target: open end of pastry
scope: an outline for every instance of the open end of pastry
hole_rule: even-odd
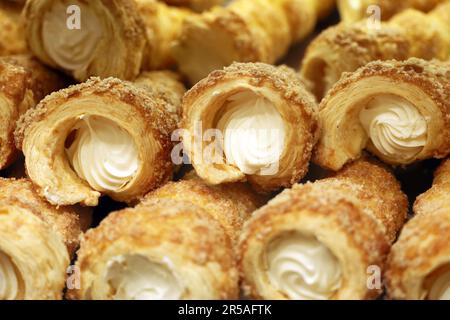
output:
[[[285,142],[286,130],[284,120],[274,104],[268,99],[260,94],[248,89],[243,89],[227,97],[216,113],[214,123],[214,127],[221,131],[223,138],[223,154],[225,158],[225,163],[236,168],[245,175],[256,175],[265,176],[278,173],[279,163],[285,149]]]
[[[334,69],[330,67],[329,63],[323,59],[319,58],[315,58],[307,64],[304,64],[304,67],[302,71],[303,75],[306,79],[310,80],[313,86],[311,89],[313,94],[317,97],[319,102],[340,78],[340,73],[339,75],[334,72]]]
[[[77,122],[66,139],[65,147],[67,156],[72,168],[79,177],[90,185],[95,190],[101,192],[117,192],[122,190],[132,181],[136,174],[140,165],[139,155],[136,144],[131,136],[126,130],[107,118],[96,116],[82,116]]]
[[[424,288],[427,293],[427,299],[432,300],[450,300],[450,263],[448,263],[438,268],[429,275],[425,281]]]
[[[323,300],[332,298],[340,288],[342,280],[341,269],[339,262],[335,255],[321,242],[314,236],[297,232],[292,232],[281,235],[270,243],[267,248],[266,255],[268,270],[267,268],[268,277],[273,286],[281,293],[289,299],[294,300]]]
[[[86,70],[94,58],[101,42],[106,40],[104,38],[108,29],[105,24],[109,13],[102,9],[102,4],[90,0],[88,5],[85,1],[75,0],[64,0],[62,1],[51,1],[47,9],[44,14],[41,32],[43,49],[54,63],[65,70],[72,71]],[[69,11],[69,7],[76,8]]]
[[[21,275],[16,266],[10,257],[4,252],[0,248],[0,300],[18,300],[23,299],[24,293],[24,282]]]
[[[425,118],[414,105],[414,104],[402,97],[391,94],[381,94],[371,98],[361,110],[359,114],[360,121],[370,141],[369,148],[375,148],[377,152],[389,159],[397,159],[403,162],[408,162],[417,156],[423,149],[427,141],[427,122]]]
[[[234,39],[224,28],[219,22],[201,24],[195,21],[186,21],[181,39],[174,47],[173,54],[179,65],[181,70],[189,79],[191,84],[195,84],[215,70],[219,70],[226,66],[230,65],[234,61],[240,61],[239,57],[235,56]]]
[[[112,258],[108,263],[105,278],[106,281],[109,285],[113,298],[121,300],[177,300],[181,298],[184,290],[181,283],[177,278],[168,264],[150,261],[147,257],[136,254],[127,254]]]

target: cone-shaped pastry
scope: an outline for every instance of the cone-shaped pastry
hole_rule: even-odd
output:
[[[243,289],[245,294],[253,298],[266,299],[365,299],[378,297],[382,288],[369,280],[371,267],[383,270],[390,243],[394,240],[406,217],[408,205],[406,196],[402,193],[399,184],[391,173],[378,164],[359,159],[334,177],[303,185],[296,185],[290,190],[286,190],[274,199],[266,206],[256,211],[245,225],[240,240],[240,271],[243,277]]]
[[[369,26],[365,21],[349,25],[343,24],[329,28],[320,34],[309,46],[302,62],[301,75],[311,81],[313,92],[320,101],[326,93],[340,78],[343,72],[352,72],[374,60],[405,60],[411,57],[415,57],[429,60],[433,58],[445,60],[450,58],[450,2],[448,1],[427,14],[411,9],[399,14],[389,21],[381,23],[380,28]],[[404,1],[391,1],[397,3]]]
[[[153,0],[135,0],[138,6],[138,10],[146,26],[146,34],[147,42],[144,54],[144,59],[142,67],[145,70],[150,70],[167,68],[171,66],[175,63],[171,50],[173,43],[180,35],[183,22],[187,16],[192,16],[197,17],[194,13],[186,9],[171,7]]]
[[[61,89],[64,85],[64,80],[59,76],[50,70],[41,65],[38,61],[29,56],[23,55],[0,57],[0,170],[11,164],[15,159],[17,154],[13,134],[19,116],[38,103],[46,95],[54,91]]]
[[[5,3],[3,0],[0,4],[0,56],[6,55],[21,54],[27,51],[24,31],[20,23],[20,15],[22,8],[20,5],[12,3]]]
[[[260,191],[270,191],[293,185],[306,174],[312,149],[316,141],[317,127],[316,103],[312,95],[306,90],[302,81],[294,71],[286,67],[276,67],[259,63],[235,63],[229,67],[212,73],[189,91],[183,99],[183,121],[184,133],[183,139],[184,147],[198,175],[210,184],[217,184],[241,181],[246,179]]]
[[[409,8],[413,8],[422,11],[427,12],[433,9],[437,5],[448,0],[404,0],[400,1],[372,0],[338,0],[337,2],[342,21],[346,23],[352,23],[370,17],[371,12],[367,12],[369,7],[373,5],[379,6],[382,20],[387,20],[397,13]]]
[[[83,223],[75,209],[65,208],[56,209],[38,196],[30,182],[26,180],[0,179],[0,300],[7,299],[61,299],[65,286],[66,270],[70,263],[70,259],[78,244],[81,233]]]
[[[238,276],[231,241],[220,224],[201,208],[185,202],[168,199],[162,199],[155,203],[142,205],[132,209],[127,209],[110,214],[98,227],[87,232],[81,244],[76,265],[80,267],[81,279],[81,289],[69,293],[69,298],[80,299],[135,299],[139,300],[178,299],[237,299],[239,294],[238,285]]]
[[[205,77],[211,72],[229,65],[234,61],[243,62],[258,62],[274,63],[286,53],[290,45],[304,38],[313,31],[319,18],[326,15],[334,5],[334,0],[236,0],[226,7],[219,7],[198,17],[187,18],[184,23],[182,32],[174,48],[174,55],[182,72],[186,75],[193,84]]]
[[[50,202],[57,205],[66,205],[79,203],[95,207],[101,194],[106,194],[118,201],[131,201],[137,199],[171,178],[173,171],[171,133],[177,127],[180,115],[181,95],[176,100],[175,95],[183,92],[182,86],[169,72],[163,73],[157,72],[162,83],[166,83],[166,89],[157,84],[152,86],[152,78],[140,79],[136,85],[113,78],[103,80],[93,78],[84,83],[57,92],[47,97],[34,109],[29,110],[20,120],[16,132],[16,144],[23,150],[26,160],[27,174],[38,187],[40,193]],[[159,90],[176,90],[166,94]]]
[[[345,163],[359,157],[365,148],[387,163],[394,165],[405,165],[425,159],[446,157],[450,152],[450,65],[436,61],[427,61],[413,58],[403,62],[390,61],[370,63],[353,74],[347,74],[339,81],[322,102],[320,108],[321,136],[314,155],[314,161],[323,167],[338,171]]]
[[[189,7],[190,8],[196,11],[203,11],[212,8],[213,6],[225,4],[225,3],[230,0],[161,0],[163,1],[170,5],[181,6]]]
[[[182,22],[185,16],[195,14],[187,10],[169,6],[156,0],[82,1],[29,0],[25,8],[26,35],[28,43],[34,54],[47,64],[61,69],[73,76],[78,80],[83,81],[92,76],[106,77],[113,76],[121,79],[132,80],[137,76],[141,69],[156,69],[163,68],[173,63],[170,52],[171,42],[180,34]]]
[[[397,299],[411,299],[450,300],[450,159],[447,159],[437,171],[432,189],[417,198],[414,208],[416,215],[406,225],[402,231],[398,241],[393,246],[388,260],[387,287],[390,298]]]
[[[248,185],[243,183],[238,183],[215,186],[210,186],[194,175],[187,179],[176,182],[170,182],[146,196],[142,203],[147,204],[167,198],[176,200],[189,202],[200,207],[210,214],[215,219],[221,223],[231,240],[235,243],[237,240],[243,224],[250,216],[253,212],[267,202],[267,199],[254,193]]]

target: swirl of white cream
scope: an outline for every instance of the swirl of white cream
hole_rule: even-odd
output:
[[[415,157],[422,150],[426,143],[427,139],[427,122],[414,105],[405,99],[398,96],[390,95],[382,95],[372,99],[368,105],[361,111],[359,116],[361,123],[377,150],[388,157],[409,160]]]
[[[445,272],[438,277],[437,278],[433,283],[429,291],[428,299],[433,300],[450,300],[450,270],[446,272]]]
[[[224,139],[223,143],[225,156],[228,164],[236,166],[242,172],[249,175],[268,175],[273,173],[274,169],[278,169],[278,164],[285,148],[285,125],[281,115],[273,104],[267,99],[249,91],[236,94],[230,97],[224,107],[224,112],[219,121],[217,127],[224,135]]]
[[[42,39],[44,48],[51,59],[59,66],[69,71],[84,70],[88,67],[95,55],[95,53],[103,36],[105,28],[99,15],[94,12],[90,6],[83,2],[76,0],[66,1],[53,1],[51,7],[45,13],[43,18],[42,33]],[[77,5],[80,9],[80,14],[79,18],[81,23],[79,27],[69,28],[68,23],[70,16],[67,11],[70,5]]]
[[[101,192],[112,191],[117,191],[121,189],[134,178],[139,166],[139,160],[137,148],[132,138],[129,133],[110,120],[102,117],[94,116],[84,116],[76,125],[73,129],[77,132],[72,145],[66,151],[70,163],[79,177],[88,182],[91,187],[96,190]]]
[[[0,300],[13,300],[18,298],[20,293],[20,280],[21,278],[19,274],[17,274],[16,269],[13,263],[9,257],[4,253],[0,250]]]
[[[177,300],[181,298],[183,291],[180,281],[175,276],[168,264],[156,263],[151,261],[144,256],[140,255],[131,255],[125,255],[117,256],[108,261],[105,279],[114,293],[114,299],[125,300]]]
[[[296,300],[322,300],[329,299],[340,288],[341,282],[341,270],[340,265],[336,257],[332,254],[330,250],[313,236],[298,234],[290,234],[277,239],[270,244],[267,251],[268,275],[273,286],[286,295],[289,299]]]

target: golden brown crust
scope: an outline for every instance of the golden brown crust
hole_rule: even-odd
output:
[[[312,90],[318,99],[322,98],[326,93],[340,78],[344,72],[353,72],[371,61],[396,59],[397,60],[405,60],[411,57],[415,57],[429,60],[434,58],[444,60],[450,57],[450,38],[447,33],[448,19],[450,15],[450,3],[446,2],[427,14],[412,9],[401,13],[388,22],[382,22],[379,28],[368,26],[366,22],[359,22],[348,25],[342,24],[330,28],[322,32],[309,46],[301,67],[301,74],[313,84]]]
[[[288,187],[297,182],[306,174],[312,149],[315,144],[318,131],[316,110],[317,106],[313,97],[305,88],[304,81],[292,70],[286,66],[276,67],[261,63],[235,63],[230,66],[213,72],[205,79],[196,84],[192,89],[187,92],[183,99],[183,112],[182,127],[188,130],[192,137],[194,131],[195,123],[202,122],[203,131],[213,127],[201,114],[205,113],[210,118],[214,118],[215,105],[219,99],[225,99],[245,85],[248,90],[260,90],[264,97],[269,93],[281,99],[282,103],[276,106],[278,110],[288,125],[293,126],[292,130],[293,134],[292,139],[298,147],[285,152],[280,160],[280,168],[277,174],[270,176],[262,176],[250,175],[246,177],[238,170],[226,164],[221,166],[196,163],[195,150],[190,150],[188,144],[184,144],[198,174],[209,183],[214,184],[229,182],[234,182],[246,179],[259,191],[268,192],[284,187]],[[221,93],[209,99],[209,97],[213,91]],[[293,146],[294,142],[288,144]]]
[[[155,0],[135,0],[137,4],[137,9],[140,16],[145,25],[146,31],[146,45],[143,58],[142,69],[147,70],[163,69],[171,67],[175,64],[171,51],[172,44],[180,35],[183,22],[186,18],[191,16],[196,17],[194,13],[189,10],[182,8],[170,7],[165,4]]]
[[[13,162],[16,158],[17,154],[13,135],[18,118],[30,108],[34,107],[44,96],[63,87],[65,82],[63,78],[57,74],[41,65],[37,60],[27,55],[19,55],[15,56],[6,56],[0,58],[0,115],[2,124],[0,126],[0,170]]]
[[[447,156],[450,151],[450,94],[450,71],[449,64],[435,60],[428,61],[412,58],[405,61],[376,61],[370,63],[353,73],[346,73],[321,102],[320,107],[320,115],[322,132],[313,157],[313,161],[322,166],[333,170],[338,170],[347,162],[360,157],[362,151],[368,144],[367,138],[361,126],[357,115],[364,105],[361,101],[365,101],[373,95],[391,93],[403,97],[414,104],[427,120],[428,130],[428,137],[426,145],[420,153],[410,160],[389,158],[371,148],[369,149],[386,162],[394,165],[411,163],[428,158],[442,158]],[[362,94],[358,95],[362,87],[371,89]],[[340,121],[341,126],[336,128],[334,116]],[[418,94],[426,104],[417,98],[412,94]],[[353,132],[347,129],[353,127]],[[352,137],[345,137],[350,133]],[[353,99],[347,99],[350,95]]]
[[[118,201],[133,201],[170,179],[173,172],[173,164],[171,158],[172,141],[171,134],[177,128],[179,119],[179,105],[170,105],[170,95],[164,95],[156,88],[141,87],[113,78],[104,79],[92,78],[86,82],[54,93],[48,96],[35,108],[29,111],[19,120],[15,134],[16,145],[23,150],[26,157],[28,174],[39,187],[40,193],[53,203],[61,205],[80,203],[92,206],[97,204],[100,194],[82,182],[70,168],[63,149],[65,140],[78,117],[82,115],[94,114],[111,119],[129,131],[137,146],[140,158],[145,160],[141,161],[142,171],[124,189],[108,194]],[[56,162],[60,163],[45,170],[41,167]],[[48,138],[57,142],[48,147]],[[47,138],[42,135],[43,130],[51,135]],[[35,156],[34,160],[30,159],[31,154]],[[74,105],[70,108],[64,108],[68,105]],[[97,102],[92,105],[93,99]]]
[[[247,184],[241,183],[231,184],[216,186],[209,186],[198,177],[193,177],[188,180],[184,180],[177,182],[170,182],[147,195],[142,201],[142,205],[147,205],[167,198],[179,201],[189,202],[204,209],[208,213],[215,219],[219,221],[226,231],[232,241],[236,242],[241,231],[244,222],[249,218],[251,214],[265,202],[264,198],[255,194]]]
[[[312,32],[319,18],[324,16],[334,5],[334,1],[298,0],[255,0],[251,1],[237,0],[226,7],[216,8],[198,17],[186,18],[180,36],[173,50],[175,58],[183,74],[187,76],[193,85],[214,70],[220,69],[234,62],[257,62],[274,63],[285,54],[291,44],[304,38]]]
[[[79,1],[84,5],[88,6],[95,11],[95,15],[100,19],[106,19],[104,24],[110,29],[103,30],[102,37],[96,47],[96,51],[91,53],[85,62],[83,68],[72,70],[54,60],[46,47],[42,37],[42,30],[46,15],[54,2],[53,0],[32,0],[27,2],[24,11],[25,30],[28,44],[32,52],[42,61],[46,64],[64,71],[80,81],[84,81],[93,76],[98,76],[104,78],[112,76],[128,80],[132,80],[139,74],[146,44],[145,27],[134,0],[121,0]],[[89,38],[85,37],[84,42],[88,43]],[[62,47],[57,50],[68,50]],[[82,32],[82,28],[75,32]],[[110,56],[113,51],[114,57]]]
[[[335,177],[301,185],[295,185],[292,189],[284,191],[266,206],[256,211],[244,228],[240,243],[240,270],[244,279],[243,288],[251,297],[269,299],[287,298],[272,288],[269,281],[264,279],[265,266],[261,260],[270,241],[288,232],[304,232],[315,236],[330,249],[340,262],[343,274],[343,281],[340,289],[333,295],[332,299],[365,299],[374,298],[380,294],[380,290],[370,290],[367,286],[367,267],[373,265],[383,268],[390,244],[405,218],[407,211],[407,201],[394,177],[378,164],[361,160],[350,165]],[[367,180],[360,176],[364,173],[368,176]],[[379,191],[388,191],[389,196]],[[380,211],[388,209],[389,213]]]
[[[24,31],[20,23],[20,15],[22,8],[21,4],[10,3],[6,3],[3,0],[0,4],[0,56],[20,54],[23,54],[27,52],[27,48]]]
[[[429,299],[429,289],[433,282],[433,275],[441,269],[446,267],[450,262],[450,203],[449,199],[450,191],[450,162],[447,158],[436,172],[435,178],[432,188],[417,198],[414,204],[414,210],[415,216],[405,225],[397,242],[393,247],[389,257],[387,277],[387,285],[389,296],[394,299]]]
[[[106,291],[100,289],[107,284],[102,284],[102,275],[109,259],[118,255],[138,253],[157,261],[170,260],[174,271],[182,280],[186,287],[182,299],[236,299],[238,295],[237,275],[231,242],[218,222],[202,209],[187,202],[162,199],[159,202],[140,206],[134,209],[127,209],[110,214],[98,227],[87,232],[82,242],[81,248],[78,254],[77,266],[81,268],[81,290],[75,290],[69,294],[71,298],[86,299],[107,299],[112,297]],[[201,284],[197,282],[196,277],[200,277]]]
[[[51,228],[60,234],[71,256],[73,255],[78,247],[82,230],[80,219],[81,214],[84,220],[88,219],[91,214],[90,210],[72,207],[54,207],[40,197],[33,184],[28,179],[8,179],[0,178],[0,201],[3,206],[8,205],[20,207],[33,214],[43,221]]]

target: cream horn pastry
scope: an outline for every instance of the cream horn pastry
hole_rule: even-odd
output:
[[[30,181],[24,179],[18,180],[0,178],[0,300],[30,300],[61,299],[66,282],[67,269],[73,254],[78,245],[80,236],[88,218],[89,213],[84,210],[82,215],[74,208],[55,208],[39,197]]]
[[[260,191],[270,191],[293,185],[306,174],[312,149],[315,143],[318,131],[316,110],[317,106],[313,97],[306,89],[302,81],[294,71],[286,67],[276,67],[260,63],[237,63],[211,74],[188,91],[183,100],[183,118],[182,122],[184,150],[188,155],[198,175],[209,184],[228,183],[247,180]]]
[[[332,87],[338,81],[344,72],[352,72],[372,61],[379,60],[405,60],[411,57],[415,57],[430,60],[434,58],[441,60],[446,60],[450,58],[450,2],[445,2],[427,14],[413,9],[407,10],[395,16],[388,22],[381,22],[379,26],[372,26],[365,21],[351,24],[341,24],[328,28],[312,41],[308,47],[304,58],[302,62],[301,73],[304,78],[311,82],[311,90],[320,101]],[[392,1],[393,4],[402,3],[405,1]]]
[[[203,209],[190,203],[171,199],[161,199],[157,202],[140,205],[133,209],[127,209],[112,213],[96,228],[87,232],[83,238],[76,265],[80,268],[81,280],[81,289],[68,292],[71,299],[89,299],[102,300],[117,299],[124,300],[237,299],[239,294],[238,285],[238,275],[231,241],[222,226]]]
[[[49,65],[60,69],[71,75],[79,81],[85,81],[91,76],[98,76],[104,78],[111,76],[127,80],[134,80],[141,70],[163,69],[173,64],[173,59],[170,52],[171,42],[180,34],[182,22],[187,15],[195,15],[190,10],[168,6],[164,3],[154,0],[129,0],[113,1],[99,0],[93,1],[73,0],[29,0],[26,5],[24,12],[27,41],[32,52],[44,62]]]
[[[159,76],[152,79],[150,75],[145,73],[136,85],[113,78],[103,79],[93,78],[84,83],[56,92],[48,96],[35,108],[28,111],[20,120],[15,134],[17,146],[24,152],[28,176],[37,186],[40,194],[54,205],[67,205],[79,203],[89,206],[97,206],[100,195],[107,195],[118,201],[130,202],[138,199],[171,178],[174,169],[171,157],[172,144],[171,133],[177,128],[180,115],[181,95],[176,99],[174,95],[183,91],[182,86],[170,72],[158,72]],[[151,82],[159,80],[167,85],[166,90],[178,90],[164,95],[163,87]]]
[[[382,292],[382,285],[370,282],[371,268],[383,269],[390,246],[402,226],[407,214],[408,204],[407,199],[393,175],[383,167],[367,160],[358,160],[333,177],[302,185],[296,185],[291,189],[287,189],[255,213],[245,225],[240,238],[239,268],[243,279],[242,288],[247,297],[260,299],[319,300],[334,299],[347,299],[354,300],[375,298]]]
[[[437,300],[450,300],[450,160],[446,159],[437,172],[432,188],[417,198],[414,207],[415,215],[405,226],[400,235],[399,239],[392,248],[389,258],[387,277],[387,288],[389,297],[393,299],[407,299],[416,300],[420,299]]]
[[[230,1],[228,0],[161,0],[170,5],[188,7],[194,10],[199,12],[210,9],[213,7],[219,5],[223,5]]]
[[[13,133],[16,127],[16,122],[20,116],[30,108],[35,107],[38,102],[48,94],[62,88],[65,82],[63,78],[42,65],[35,59],[27,55],[10,56],[0,57],[0,170],[9,165],[15,160],[18,153],[15,146]]]
[[[373,12],[369,9],[374,6],[379,8],[382,20],[388,20],[397,13],[398,13],[409,8],[413,8],[422,11],[427,12],[431,10],[439,4],[448,0],[405,0],[401,1],[379,0],[337,0],[337,3],[341,17],[341,20],[345,23],[352,23],[366,18],[368,20]]]
[[[334,6],[334,0],[251,0],[235,0],[225,7],[218,7],[197,17],[187,17],[184,22],[180,36],[176,40],[173,52],[175,58],[182,73],[186,75],[193,85],[211,72],[229,65],[235,61],[242,62],[263,62],[272,64],[285,55],[291,45],[303,39],[313,31],[318,20],[328,14]]]
[[[0,4],[0,56],[8,55],[23,54],[27,52],[27,49],[25,37],[25,33],[22,26],[20,22],[20,17],[22,6],[18,4],[2,1]]]
[[[445,158],[450,152],[450,64],[436,61],[428,61],[412,58],[404,62],[390,61],[370,63],[352,74],[348,73],[335,85],[320,105],[321,136],[316,148],[313,161],[323,167],[338,171],[344,164],[361,156],[362,151],[366,149],[385,162],[394,165],[406,165],[429,158]]]
[[[170,199],[180,201],[189,202],[203,209],[215,219],[220,222],[227,234],[234,243],[237,241],[243,224],[251,215],[254,211],[263,205],[266,201],[265,197],[258,195],[252,190],[248,184],[242,183],[238,183],[215,186],[208,185],[194,174],[190,174],[189,177],[177,182],[170,182],[150,193],[141,202],[147,204],[157,202],[161,199]]]

